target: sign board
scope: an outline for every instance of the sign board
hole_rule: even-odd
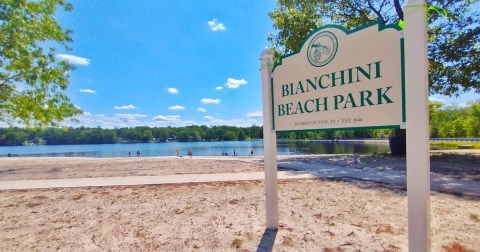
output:
[[[408,212],[408,251],[430,251],[430,169],[429,144],[427,30],[426,7],[426,0],[409,0],[404,8],[405,38],[405,48],[403,35],[396,26],[384,26],[376,22],[350,32],[339,26],[324,26],[315,31],[307,37],[299,51],[282,58],[279,64],[272,68],[273,52],[266,48],[261,55],[264,149],[266,210],[267,229],[278,230],[279,223],[277,179],[276,132],[281,131],[328,129],[349,129],[391,127],[403,127],[407,129],[407,190]],[[409,119],[408,126],[404,123],[407,115]]]
[[[277,131],[332,129],[377,128],[385,127],[398,128],[403,127],[405,120],[404,97],[404,75],[403,40],[401,32],[397,26],[386,26],[376,22],[349,32],[343,27],[332,25],[325,26],[309,34],[299,52],[281,58],[280,63],[274,66],[271,79],[273,128]]]

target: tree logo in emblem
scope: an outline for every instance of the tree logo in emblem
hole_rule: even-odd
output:
[[[313,65],[317,67],[321,67],[327,65],[334,57],[337,51],[338,47],[338,42],[336,37],[333,33],[326,31],[317,34],[310,42],[308,48],[307,55],[309,62]]]

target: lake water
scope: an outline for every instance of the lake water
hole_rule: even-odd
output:
[[[240,156],[248,156],[253,149],[253,156],[263,156],[263,140],[252,140],[250,141],[231,141],[209,142],[177,142],[155,143],[119,144],[83,145],[48,145],[26,146],[0,146],[0,157],[6,157],[9,153],[14,156],[47,157],[126,157],[130,151],[134,157],[139,150],[142,156],[175,156],[178,147],[181,155],[186,156],[188,149],[192,148],[194,156],[220,156],[225,151],[229,156],[233,155],[234,151]],[[391,152],[388,144],[383,143],[369,144],[346,141],[277,141],[277,155],[283,155],[306,154],[351,154],[374,153],[386,153]]]

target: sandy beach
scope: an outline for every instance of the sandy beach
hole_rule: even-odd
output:
[[[265,202],[264,185],[262,181],[184,184],[69,188],[0,191],[0,247],[9,251],[257,251],[265,231]],[[403,188],[369,181],[351,181],[316,179],[296,179],[279,182],[280,225],[273,247],[273,251],[407,251],[407,216],[406,193]],[[262,157],[209,157],[173,158],[124,158],[102,159],[78,158],[30,158],[0,159],[0,181],[35,179],[49,179],[121,176],[150,176],[157,175],[263,171]],[[480,251],[480,198],[462,195],[431,192],[431,231],[432,251]],[[402,169],[402,160],[363,156],[335,155],[326,157],[319,156],[303,157],[279,157],[289,159],[301,159],[307,163],[320,163],[334,166],[371,167]],[[478,173],[478,160],[475,156],[465,164],[458,164],[459,169],[449,170],[453,158],[440,160],[432,158],[432,170],[444,175],[476,180]],[[465,156],[459,156],[460,160],[466,160]]]
[[[75,178],[110,177],[133,176],[150,176],[184,174],[202,174],[234,172],[263,171],[263,158],[259,157],[196,157],[192,158],[184,157],[179,158],[175,157],[164,157],[100,158],[66,157],[60,157],[56,158],[48,157],[26,157],[22,158],[4,158],[0,159],[0,181],[13,180],[28,180]]]

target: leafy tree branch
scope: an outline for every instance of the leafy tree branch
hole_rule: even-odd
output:
[[[66,118],[81,113],[64,93],[68,86],[68,72],[75,68],[64,60],[60,60],[55,57],[58,47],[67,51],[71,49],[67,44],[72,41],[70,36],[71,31],[60,26],[54,18],[54,14],[58,8],[62,8],[66,11],[72,11],[72,5],[62,0],[41,0],[37,1],[17,0],[0,0],[0,97],[0,119],[11,123],[15,120],[19,120],[29,127],[34,126],[46,126],[55,125]],[[45,44],[52,44],[51,48],[46,48]]]

